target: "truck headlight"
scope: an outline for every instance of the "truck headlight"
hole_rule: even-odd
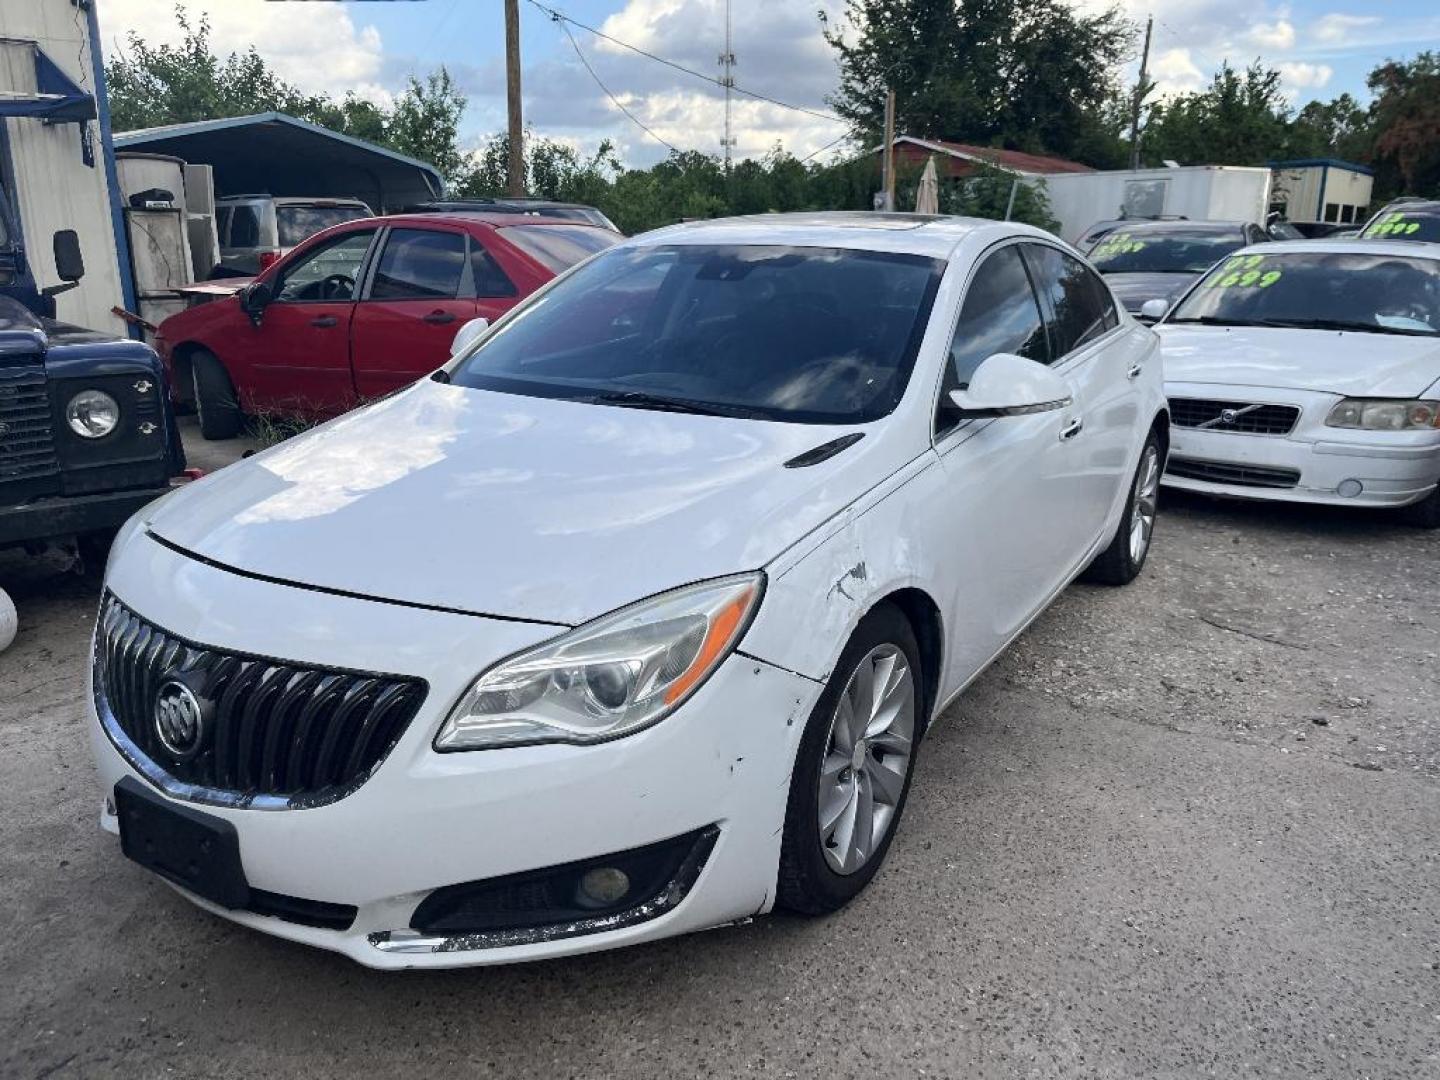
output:
[[[66,408],[66,415],[70,428],[79,436],[90,439],[101,438],[113,431],[119,422],[121,409],[115,399],[103,391],[90,389],[81,391],[72,397]]]
[[[636,603],[505,660],[476,679],[452,711],[433,742],[439,752],[553,742],[593,744],[627,735],[659,722],[696,691],[739,643],[763,594],[764,574],[753,573],[698,583]]]
[[[1394,431],[1440,428],[1440,402],[1428,400],[1396,400],[1349,398],[1335,404],[1326,420],[1326,426],[1350,429]]]

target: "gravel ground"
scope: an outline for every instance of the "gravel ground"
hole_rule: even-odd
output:
[[[96,824],[100,798],[88,759],[79,693],[99,579],[44,560],[0,563],[20,610],[21,636],[0,659],[0,972],[0,1076],[244,1077],[463,1074],[481,1077],[871,1076],[1012,1077],[1437,1077],[1440,1067],[1440,537],[1396,527],[1383,517],[1168,498],[1145,576],[1125,591],[1074,586],[950,711],[922,748],[915,790],[885,871],[850,909],[821,922],[779,917],[631,950],[513,968],[388,976],[232,926],[197,910],[128,862]]]

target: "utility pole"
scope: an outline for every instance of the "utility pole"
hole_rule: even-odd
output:
[[[518,0],[505,0],[507,87],[508,111],[508,191],[511,196],[521,196],[525,194],[519,22]]]
[[[720,81],[725,90],[724,133],[722,144],[724,151],[724,167],[727,177],[731,170],[732,149],[736,145],[732,133],[732,93],[735,82],[733,75],[733,70],[736,60],[732,47],[732,33],[731,0],[726,0],[725,21],[725,41],[724,52],[718,57],[722,72]]]
[[[1140,169],[1140,119],[1143,100],[1150,90],[1147,83],[1148,73],[1148,58],[1150,50],[1153,25],[1153,15],[1147,18],[1147,22],[1138,81],[1133,100],[1131,133],[1131,169]]]
[[[894,155],[896,95],[893,89],[887,87],[884,124],[885,130],[884,163],[884,171],[885,211],[895,210],[895,168]]]

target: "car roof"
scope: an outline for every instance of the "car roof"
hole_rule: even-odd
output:
[[[1200,220],[1165,220],[1133,219],[1123,224],[1126,228],[1137,231],[1162,231],[1167,230],[1208,233],[1221,233],[1239,231],[1254,223],[1236,220],[1232,221]]]
[[[368,204],[358,198],[322,196],[304,197],[276,196],[262,193],[220,196],[215,199],[217,204],[229,202],[264,200],[273,202],[278,205],[328,205],[368,208]]]
[[[1328,254],[1340,253],[1382,255],[1440,260],[1440,243],[1423,241],[1358,239],[1352,238],[1332,239],[1327,237],[1320,239],[1278,241],[1251,245],[1236,252],[1231,256],[1252,253],[1275,254],[1293,254],[1297,253]]]
[[[1015,222],[1002,222],[985,219],[860,211],[769,214],[706,220],[665,227],[631,238],[630,245],[691,244],[737,245],[746,244],[788,244],[797,246],[845,248],[947,257],[961,241],[976,235],[993,235],[994,239],[1009,235],[1028,235],[1058,243],[1056,236],[1034,227]]]
[[[1379,213],[1395,212],[1403,209],[1406,213],[1417,210],[1428,212],[1440,212],[1440,199],[1435,199],[1419,197],[1402,197],[1387,204]]]
[[[388,225],[426,223],[462,223],[480,225],[496,229],[512,228],[524,226],[538,226],[609,230],[590,222],[548,217],[541,214],[488,213],[477,211],[431,211],[388,215],[374,219]]]

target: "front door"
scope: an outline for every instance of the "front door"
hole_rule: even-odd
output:
[[[357,309],[353,334],[354,383],[361,399],[377,398],[434,371],[448,359],[451,345],[460,326],[477,315],[476,276],[467,233],[458,227],[408,227],[388,229],[367,294]]]
[[[262,415],[268,412],[298,413],[316,418],[336,414],[354,406],[355,396],[350,367],[350,338],[357,288],[376,229],[370,228],[346,233],[300,252],[290,261],[282,262],[272,278],[273,298],[263,311],[258,324],[246,325],[225,356],[234,359],[233,375],[244,411]]]

